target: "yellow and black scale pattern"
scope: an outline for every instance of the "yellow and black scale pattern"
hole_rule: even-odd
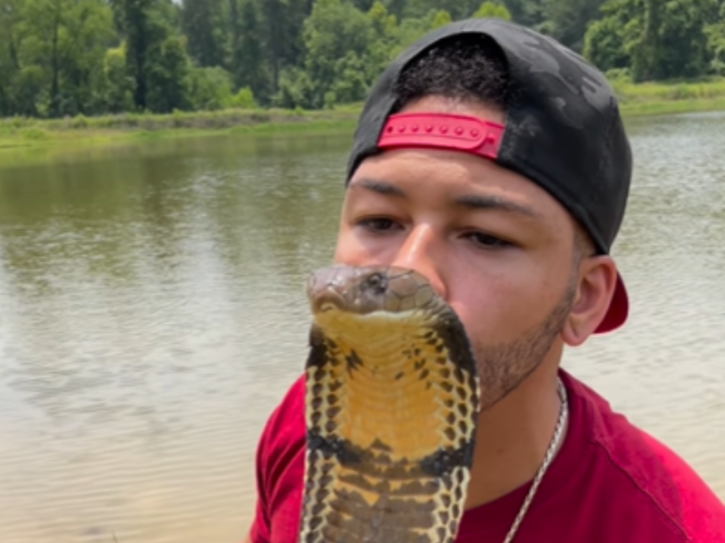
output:
[[[333,267],[318,271],[307,286],[314,317],[310,338],[310,352],[306,368],[306,408],[307,442],[305,478],[300,543],[448,543],[455,539],[464,504],[472,460],[479,396],[475,364],[464,329],[453,310],[438,297],[423,276],[411,271],[388,268]]]

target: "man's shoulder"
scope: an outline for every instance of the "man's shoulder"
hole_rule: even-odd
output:
[[[269,452],[276,450],[277,452],[304,447],[305,443],[305,410],[304,406],[305,390],[305,378],[303,374],[295,380],[288,388],[282,399],[270,415],[266,423],[261,440],[261,445]]]
[[[631,423],[625,416],[612,410],[608,402],[587,386],[571,376],[567,376],[567,387],[570,391],[573,409],[580,409],[587,447],[605,475],[602,479],[606,484],[612,499],[622,499],[622,504],[637,504],[639,512],[646,511],[682,541],[717,543],[725,543],[725,507],[699,475],[675,452],[645,431]]]
[[[305,380],[303,375],[295,381],[288,389],[282,400],[268,418],[258,445],[256,457],[257,505],[249,536],[252,542],[263,542],[292,541],[296,538],[302,494],[302,484],[304,467],[305,435]]]

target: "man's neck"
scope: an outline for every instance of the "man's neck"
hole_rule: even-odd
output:
[[[552,440],[561,409],[561,402],[557,392],[557,371],[543,364],[518,387],[498,403],[480,415],[476,438],[473,466],[466,503],[466,510],[496,500],[532,480],[541,465]]]

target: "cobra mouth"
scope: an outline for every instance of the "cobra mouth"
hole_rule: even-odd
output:
[[[336,266],[317,271],[308,282],[308,293],[314,319],[310,337],[311,347],[306,369],[306,405],[307,447],[301,541],[312,543],[374,541],[389,543],[408,542],[453,542],[462,511],[472,458],[479,397],[475,364],[464,329],[452,309],[438,297],[424,277],[410,270],[377,267],[355,268]]]

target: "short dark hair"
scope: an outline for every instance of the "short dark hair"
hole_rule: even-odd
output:
[[[438,95],[455,99],[478,102],[505,110],[510,100],[510,80],[505,54],[494,40],[485,36],[464,34],[455,36],[442,40],[431,47],[410,62],[401,73],[395,84],[394,92],[397,97],[396,105],[393,109],[398,111],[413,101],[431,95]]]

